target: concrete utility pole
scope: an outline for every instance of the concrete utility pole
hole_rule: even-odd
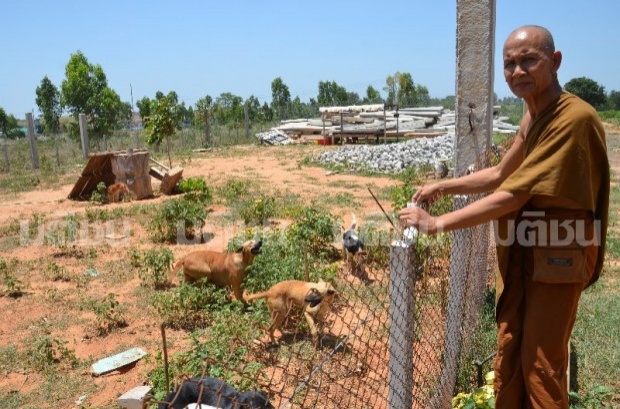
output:
[[[85,114],[79,114],[78,119],[79,117],[79,123],[80,133],[82,145],[83,154],[85,159],[88,159],[89,151],[89,142],[87,128],[87,120]]]
[[[495,0],[457,0],[457,61],[456,84],[456,154],[455,177],[465,172],[470,165],[475,163],[477,156],[490,147],[492,139],[494,95],[493,83],[494,79],[495,9]]]
[[[30,147],[30,153],[33,166],[33,169],[39,169],[39,162],[36,144],[36,138],[34,126],[33,113],[26,113],[26,119],[28,128],[28,132]]]
[[[455,165],[454,169],[455,177],[463,175],[471,165],[475,165],[477,157],[491,146],[492,134],[494,95],[493,89],[494,75],[494,57],[496,5],[494,0],[457,0],[457,41]],[[446,313],[446,344],[444,356],[444,363],[438,389],[429,407],[440,408],[451,408],[451,398],[456,380],[459,358],[464,342],[461,329],[465,315],[470,315],[466,309],[473,307],[466,304],[471,298],[470,292],[480,291],[480,278],[484,276],[485,269],[477,264],[480,259],[486,266],[488,242],[484,234],[480,234],[477,249],[471,249],[472,234],[478,229],[483,229],[488,239],[488,226],[478,226],[473,228],[455,232],[453,238],[450,272],[449,304]],[[454,210],[467,206],[472,199],[466,196],[455,197]]]

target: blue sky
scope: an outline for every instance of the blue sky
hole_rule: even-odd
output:
[[[65,76],[65,67],[72,53],[81,50],[91,64],[100,64],[107,76],[109,86],[117,92],[123,101],[131,102],[131,88],[134,103],[145,96],[153,98],[156,91],[175,91],[188,107],[207,94],[215,98],[223,92],[230,92],[245,99],[254,94],[262,102],[271,100],[271,81],[280,76],[294,97],[298,96],[305,102],[318,93],[318,81],[332,81],[363,96],[369,84],[382,92],[386,77],[397,71],[411,73],[415,83],[426,86],[433,98],[455,94],[456,0],[392,0],[376,1],[356,0],[273,1],[269,0],[233,1],[188,0],[166,1],[130,1],[2,0],[0,29],[0,106],[21,120],[27,112],[39,113],[35,101],[35,90],[45,75],[59,88]],[[564,58],[559,75],[562,84],[573,78],[586,76],[604,86],[606,91],[620,90],[620,1],[616,0],[523,0],[515,1],[497,0],[496,12],[495,92],[501,97],[510,95],[501,72],[501,51],[505,37],[516,27],[526,24],[538,24],[550,29]]]

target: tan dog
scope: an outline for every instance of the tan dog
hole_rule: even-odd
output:
[[[278,283],[274,285],[267,291],[249,295],[244,293],[244,300],[247,302],[258,299],[265,298],[271,313],[271,321],[268,331],[271,342],[275,343],[274,333],[281,325],[294,305],[301,307],[306,320],[309,326],[315,345],[318,345],[318,332],[315,320],[322,321],[325,315],[329,310],[332,303],[336,295],[336,291],[332,284],[321,280],[317,283],[294,280],[289,280]]]
[[[249,240],[245,242],[241,248],[234,253],[226,253],[204,250],[195,251],[188,254],[182,259],[178,261],[171,272],[171,276],[175,275],[182,267],[185,281],[189,282],[193,282],[201,278],[206,277],[209,283],[212,283],[219,287],[231,286],[236,299],[242,301],[241,285],[247,275],[247,267],[251,265],[255,256],[261,253],[262,241]]]
[[[117,182],[107,187],[107,191],[108,203],[114,203],[122,201],[126,194],[130,197],[131,195],[127,185],[122,182]]]

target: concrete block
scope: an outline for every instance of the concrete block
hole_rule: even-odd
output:
[[[118,405],[125,409],[142,409],[145,401],[152,389],[150,386],[139,386],[134,388],[120,396],[117,400]]]

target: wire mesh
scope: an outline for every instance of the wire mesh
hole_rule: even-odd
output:
[[[277,408],[450,408],[460,364],[468,352],[486,294],[494,282],[493,251],[490,226],[486,224],[474,228],[431,236],[420,236],[406,246],[387,240],[368,240],[364,254],[346,257],[338,276],[338,296],[330,306],[329,312],[320,324],[318,343],[313,341],[302,309],[290,306],[276,346],[257,342],[239,347],[248,348],[245,364],[225,368],[235,375],[237,385],[255,385],[268,396],[272,405]],[[484,153],[476,164],[477,168],[489,166],[506,150],[507,144]],[[476,201],[480,196],[456,196],[453,202],[455,210]],[[262,376],[250,378],[248,367],[256,363],[263,366]]]

